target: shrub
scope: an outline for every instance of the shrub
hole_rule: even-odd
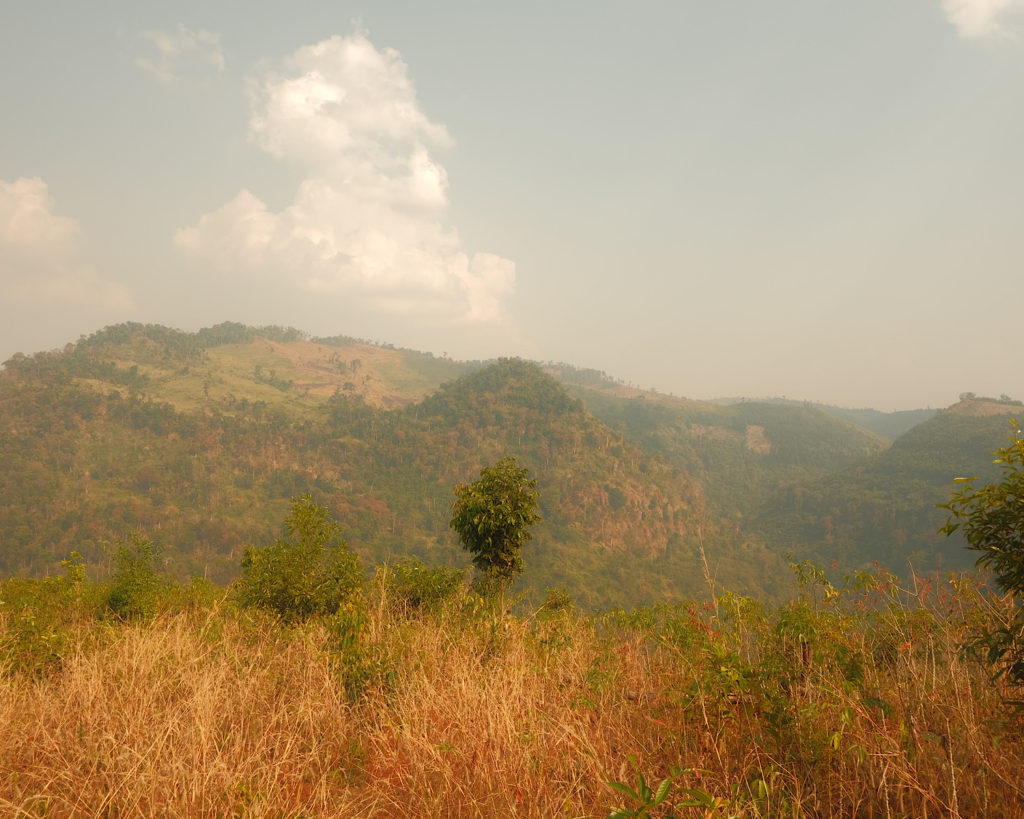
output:
[[[417,557],[410,557],[398,562],[387,569],[387,586],[390,593],[412,610],[421,611],[436,611],[455,596],[462,589],[465,582],[465,570],[442,567],[427,567]]]
[[[160,568],[160,548],[151,541],[135,533],[129,542],[120,546],[115,555],[116,568],[112,576],[106,603],[107,610],[121,619],[152,619],[156,614],[161,603],[173,586],[172,582]]]
[[[10,578],[0,584],[0,669],[17,672],[26,672],[40,677],[59,669],[67,653],[75,644],[74,625],[88,617],[96,604],[98,587],[85,583],[84,563],[79,553],[73,552],[71,558],[62,562],[65,576],[40,579]]]
[[[294,499],[290,516],[286,519],[282,536],[271,546],[263,548],[246,548],[242,561],[242,576],[237,585],[238,598],[243,605],[262,608],[274,612],[285,622],[299,622],[314,617],[332,615],[361,589],[362,573],[360,561],[339,535],[339,527],[326,508],[315,503],[309,494]]]

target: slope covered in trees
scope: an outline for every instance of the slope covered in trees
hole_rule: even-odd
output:
[[[926,417],[892,442],[849,421],[866,413],[793,402],[735,402],[717,405],[646,394],[625,398],[604,385],[599,389],[571,388],[597,416],[645,450],[659,452],[666,461],[697,476],[722,529],[762,542],[775,554],[792,554],[849,570],[879,563],[902,574],[911,566],[920,572],[969,567],[973,561],[960,537],[947,538],[938,532],[945,518],[936,505],[948,500],[954,478],[963,475],[993,476],[990,453],[1003,444],[1011,428],[1007,417],[1021,407],[1016,401],[965,396],[963,401],[941,412],[920,411]],[[875,429],[897,429],[919,413],[869,413]]]
[[[888,445],[879,437],[809,406],[751,402],[720,405],[647,396],[625,399],[578,390],[593,413],[646,450],[659,452],[667,462],[699,476],[717,514],[736,521],[757,513],[775,486],[785,482],[830,474],[863,457],[882,451]]]
[[[415,553],[431,564],[466,565],[448,526],[453,485],[474,478],[482,466],[513,456],[536,476],[544,522],[525,551],[527,588],[563,585],[587,606],[627,604],[693,593],[710,579],[742,593],[772,594],[783,588],[785,551],[852,568],[879,560],[901,572],[908,556],[919,569],[965,564],[962,541],[937,537],[941,517],[934,505],[947,499],[951,480],[961,473],[985,475],[986,454],[1003,442],[1009,404],[972,400],[906,432],[895,443],[812,405],[751,402],[712,404],[640,392],[595,371],[512,360],[466,363],[343,337],[314,339],[288,327],[251,328],[229,323],[191,333],[137,323],[108,328],[60,351],[12,358],[0,373],[0,493],[0,573],[50,573],[74,549],[91,565],[108,566],[117,541],[138,529],[161,544],[172,572],[230,581],[246,546],[269,539],[293,498],[306,492],[331,509],[352,546],[371,563]]]
[[[781,398],[758,401],[754,403],[767,403],[795,407],[802,406],[815,408],[844,421],[848,422],[890,440],[895,439],[915,426],[933,417],[937,411],[933,409],[918,409],[886,412],[867,408],[845,408],[832,405]],[[749,399],[721,399],[713,403],[729,405],[745,402]]]
[[[948,538],[939,532],[948,514],[936,506],[949,500],[953,478],[977,476],[988,482],[998,473],[989,454],[1004,444],[1011,428],[1007,418],[1015,408],[1007,403],[999,413],[974,413],[969,402],[939,413],[903,435],[887,450],[825,477],[781,484],[761,510],[755,525],[773,547],[853,567],[878,561],[902,573],[909,563],[918,571],[967,568],[977,557],[964,550],[961,537]]]
[[[772,592],[782,564],[753,543],[717,548],[715,522],[706,515],[703,488],[690,474],[637,447],[599,421],[538,366],[511,359],[485,365],[464,365],[386,349],[365,349],[359,386],[326,373],[314,384],[311,346],[322,348],[320,362],[345,349],[275,328],[256,331],[230,324],[196,334],[135,325],[108,329],[66,351],[13,359],[1,374],[0,423],[6,434],[0,484],[4,499],[0,512],[0,570],[6,573],[47,573],[74,549],[92,565],[108,565],[113,542],[138,529],[161,543],[170,567],[178,576],[205,575],[223,582],[235,577],[244,547],[268,538],[294,496],[307,492],[331,509],[353,547],[373,562],[414,553],[435,564],[465,562],[447,526],[453,485],[475,475],[481,466],[507,455],[517,457],[538,479],[544,523],[524,556],[530,569],[524,581],[535,590],[561,583],[589,606],[638,601],[694,591],[705,582],[697,559],[697,537],[708,540],[720,579],[743,591]],[[422,400],[415,399],[426,383],[453,369],[469,374],[446,383]],[[260,363],[265,355],[293,365]]]

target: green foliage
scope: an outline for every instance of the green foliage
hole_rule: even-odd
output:
[[[329,637],[326,647],[333,669],[344,688],[347,699],[352,702],[356,702],[374,687],[388,686],[394,675],[386,646],[371,641],[367,633],[369,621],[365,598],[360,594],[352,594],[325,621]]]
[[[99,597],[99,587],[86,583],[83,562],[80,554],[73,552],[70,559],[63,561],[65,572],[64,576],[41,579],[11,578],[0,583],[0,651],[0,673],[27,673],[34,676],[42,676],[59,670],[66,655],[76,644],[74,625],[89,616]]]
[[[167,598],[167,607],[175,611],[203,611],[213,608],[223,600],[226,594],[225,590],[208,579],[196,576],[191,578],[187,584],[174,584]]]
[[[455,488],[456,498],[452,506],[451,525],[466,550],[470,552],[474,565],[484,574],[499,581],[504,585],[522,572],[523,566],[521,551],[522,545],[532,537],[528,528],[541,520],[537,511],[538,497],[535,480],[530,478],[527,469],[518,466],[515,458],[505,457],[492,466],[481,469],[479,480],[471,484],[458,484]]]
[[[411,610],[425,612],[437,611],[448,601],[454,598],[465,585],[465,570],[453,569],[442,567],[428,567],[417,557],[413,556],[400,561],[385,569],[387,587],[389,592]]]
[[[1001,480],[980,486],[972,485],[978,478],[956,479],[959,486],[948,503],[940,505],[951,514],[942,530],[948,535],[961,530],[970,549],[979,552],[978,565],[992,570],[997,587],[1018,599],[1014,612],[1002,627],[982,634],[977,644],[985,646],[990,661],[999,671],[1016,684],[1024,684],[1024,611],[1020,608],[1019,598],[1024,597],[1024,436],[1017,423],[1011,419],[1014,433],[1008,445],[997,450],[994,462],[1000,470]]]
[[[665,801],[669,794],[673,778],[680,773],[679,768],[674,768],[670,776],[662,780],[655,790],[647,784],[645,777],[640,771],[636,770],[636,787],[634,788],[622,782],[612,781],[608,783],[611,788],[627,798],[633,805],[629,808],[622,808],[614,809],[608,814],[608,819],[637,819],[654,815],[654,811]],[[670,811],[662,815],[669,819],[675,815]],[[633,763],[635,769],[635,761],[631,759]]]
[[[61,561],[61,565],[65,572],[66,583],[72,588],[77,590],[81,588],[86,581],[85,563],[82,554],[73,550],[69,558]]]
[[[569,592],[562,588],[552,588],[547,590],[546,598],[537,613],[539,619],[556,617],[566,614],[572,614],[575,610],[575,604],[573,599]]]
[[[673,805],[667,801],[676,780],[680,777],[697,773],[694,769],[682,769],[678,766],[672,766],[668,776],[661,780],[656,788],[651,788],[632,756],[630,760],[636,775],[636,786],[632,787],[619,781],[608,781],[608,786],[623,796],[631,803],[631,807],[620,807],[612,810],[606,819],[649,819],[653,817],[663,817],[663,819],[678,819],[679,814],[674,811],[694,807],[708,812],[704,815],[718,816],[718,810],[727,804],[725,800],[715,798],[700,788],[680,788],[684,797]]]
[[[950,517],[942,531],[948,535],[961,529],[966,539],[968,548],[980,552],[978,564],[992,570],[999,588],[1018,596],[1024,596],[1024,438],[1016,422],[1011,421],[1015,433],[1009,445],[998,450],[994,462],[999,467],[1002,479],[998,482],[978,487],[971,484],[978,478],[956,479],[959,486],[948,503],[940,506],[950,512]]]
[[[130,541],[119,546],[114,557],[115,569],[112,575],[106,605],[108,611],[119,618],[133,620],[148,620],[154,617],[173,584],[162,568],[160,547],[138,534],[133,534]]]
[[[330,616],[339,610],[361,588],[362,572],[358,558],[339,536],[339,527],[326,508],[314,502],[308,493],[293,500],[291,513],[285,522],[283,535],[270,547],[246,549],[241,563],[242,575],[237,587],[238,598],[242,605],[262,608],[273,612],[285,622],[296,622],[319,616]]]

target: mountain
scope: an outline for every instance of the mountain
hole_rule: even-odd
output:
[[[538,479],[543,519],[528,547],[522,588],[535,598],[547,587],[562,586],[589,608],[706,594],[707,579],[736,592],[772,596],[785,592],[789,578],[784,552],[855,567],[879,558],[899,570],[908,555],[919,565],[950,565],[970,559],[955,540],[936,541],[936,503],[947,498],[951,479],[960,471],[979,472],[1007,429],[1004,403],[974,398],[914,427],[891,443],[886,437],[814,405],[748,401],[725,404],[687,400],[634,389],[597,371],[514,360],[462,362],[345,337],[311,338],[295,329],[224,323],[192,334],[154,325],[126,324],[107,328],[59,351],[12,357],[0,372],[0,573],[52,573],[73,549],[103,572],[116,542],[136,530],[160,544],[169,569],[181,578],[198,573],[224,583],[237,576],[242,549],[274,539],[295,495],[309,492],[341,521],[345,536],[368,565],[416,554],[427,562],[463,566],[469,562],[447,526],[453,484],[474,479],[481,467],[512,454]]]
[[[765,545],[772,552],[847,570],[880,564],[900,574],[971,568],[975,559],[960,536],[947,537],[938,533],[947,516],[937,505],[949,500],[954,477],[977,475],[984,482],[997,477],[988,454],[1004,444],[1010,432],[1009,416],[1022,410],[1021,402],[1003,396],[997,399],[964,394],[961,401],[947,409],[882,413],[872,410],[847,410],[809,402],[732,400],[696,402],[632,390],[594,372],[581,379],[568,370],[570,389],[582,398],[593,413],[632,442],[699,478],[720,528]],[[901,431],[892,442],[886,436]]]
[[[813,405],[836,417],[854,424],[889,439],[894,440],[917,425],[935,416],[938,411],[933,409],[921,409],[884,412],[872,409],[849,409],[826,405]]]
[[[972,566],[977,555],[965,550],[963,539],[938,534],[948,515],[936,506],[949,500],[954,477],[978,477],[983,483],[995,480],[999,473],[988,454],[1004,445],[1011,429],[1008,418],[1021,407],[1013,403],[971,398],[942,411],[898,437],[891,447],[827,476],[781,484],[764,505],[753,526],[772,548],[836,562],[844,566],[864,566],[876,561],[902,573],[910,563],[916,570],[963,569]]]
[[[0,426],[5,432],[0,481],[0,570],[6,573],[46,573],[74,549],[101,568],[110,561],[111,543],[137,529],[161,544],[170,569],[180,577],[199,573],[223,582],[236,576],[243,547],[272,540],[294,496],[307,491],[333,511],[353,546],[370,563],[416,554],[430,562],[466,564],[447,526],[452,487],[504,455],[514,455],[538,478],[544,519],[525,557],[529,590],[564,584],[585,606],[624,604],[694,593],[706,582],[696,556],[700,545],[724,552],[713,560],[720,579],[740,591],[771,593],[783,579],[782,561],[753,542],[725,549],[695,477],[631,443],[599,420],[539,366],[515,360],[465,364],[346,339],[308,339],[292,330],[223,325],[191,334],[154,326],[121,325],[96,334],[62,351],[12,358],[0,374]]]
[[[698,476],[717,514],[732,520],[746,518],[759,510],[771,491],[781,483],[831,474],[865,456],[883,451],[889,443],[882,438],[807,405],[791,406],[754,402],[720,405],[646,394],[628,398],[578,388],[573,390],[597,417],[647,451],[658,452],[669,464]]]
[[[773,398],[757,401],[753,403],[768,403],[795,406],[804,405],[815,408],[888,439],[893,440],[918,424],[934,416],[938,411],[933,409],[921,409],[886,412],[868,408],[856,409],[839,407],[832,405],[781,398]],[[724,404],[733,404],[746,402],[750,399],[729,398],[731,399],[718,399],[713,403]]]

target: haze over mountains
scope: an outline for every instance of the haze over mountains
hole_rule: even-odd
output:
[[[947,410],[885,413],[780,401],[703,402],[639,391],[593,370],[518,360],[463,362],[343,337],[310,338],[298,330],[222,324],[191,334],[159,326],[127,324],[106,328],[61,351],[13,357],[0,373],[0,573],[50,573],[74,549],[98,572],[109,562],[112,543],[136,530],[161,544],[170,569],[181,578],[196,573],[225,583],[236,576],[243,547],[273,539],[294,495],[308,492],[331,509],[353,547],[373,564],[415,553],[429,563],[467,564],[447,525],[453,486],[504,455],[515,455],[538,478],[543,518],[528,549],[522,588],[532,594],[559,585],[590,608],[700,594],[710,574],[719,587],[766,596],[783,595],[789,581],[786,553],[847,571],[879,562],[898,573],[968,567],[974,561],[961,542],[937,534],[954,477],[992,474],[990,452],[1004,443],[1019,402],[968,397]]]

